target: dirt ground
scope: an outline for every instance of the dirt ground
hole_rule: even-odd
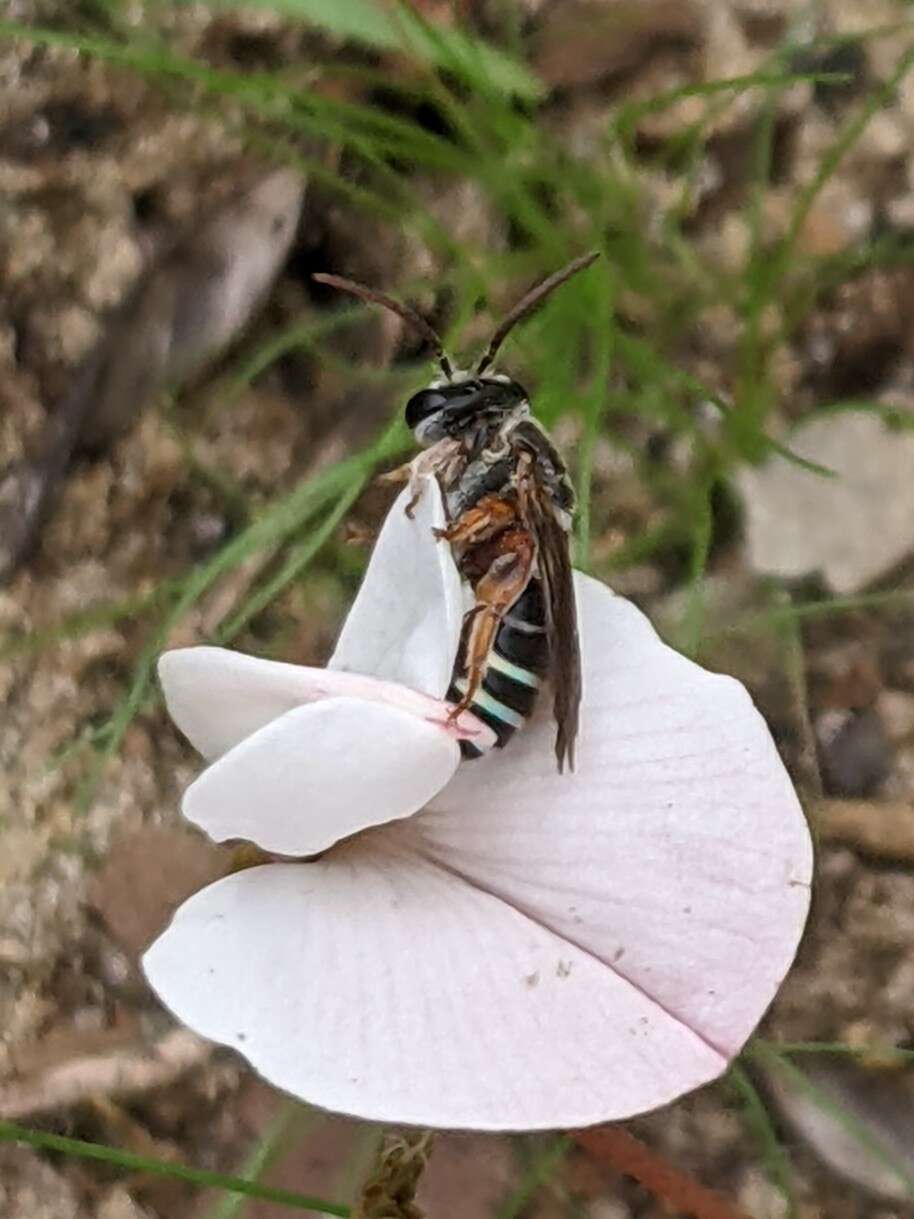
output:
[[[388,415],[397,381],[353,388],[304,349],[292,348],[236,393],[231,377],[268,337],[299,317],[319,322],[331,305],[308,281],[323,266],[383,284],[436,276],[435,260],[412,237],[357,213],[312,183],[300,219],[286,198],[295,233],[268,298],[224,356],[189,377],[176,405],[154,378],[66,475],[37,545],[0,592],[0,1118],[227,1172],[287,1114],[287,1102],[231,1058],[176,1032],[142,982],[136,959],[177,902],[224,866],[215,851],[181,827],[176,809],[198,765],[154,701],[144,700],[109,758],[93,733],[120,705],[173,582],[210,558],[251,514],[375,433]],[[914,603],[914,483],[903,464],[876,489],[860,488],[837,523],[809,503],[805,539],[818,561],[791,572],[789,556],[759,556],[754,532],[787,493],[777,474],[740,483],[719,510],[705,592],[704,663],[742,677],[764,711],[807,804],[820,841],[814,913],[799,958],[762,1030],[769,1038],[914,1048]],[[70,392],[82,357],[116,325],[109,315],[178,236],[237,197],[239,176],[258,184],[273,168],[245,147],[230,114],[189,108],[170,89],[66,48],[37,48],[3,38],[0,56],[0,465],[20,459]],[[845,73],[840,84],[803,84],[778,95],[773,174],[761,222],[777,228],[828,146],[905,49],[904,6],[884,0],[827,0],[800,13],[792,0],[661,0],[531,0],[524,8],[537,68],[552,90],[542,119],[574,144],[614,99],[760,70],[793,23],[819,36],[845,36],[807,68]],[[867,399],[903,415],[914,410],[914,76],[879,107],[811,207],[798,239],[801,252],[833,261],[835,279],[777,351],[774,376],[779,434],[819,403]],[[544,1139],[441,1138],[423,1188],[429,1219],[508,1215],[629,1219],[664,1213],[638,1185],[570,1151],[519,1210],[501,1210],[545,1148]],[[234,1213],[183,1184],[0,1144],[0,1215],[5,1219],[176,1219]],[[914,1215],[914,1204],[873,1154],[851,1155],[835,1128],[809,1118],[797,1096],[757,1063],[746,1064],[790,1156],[798,1213],[805,1219],[884,1219]],[[723,1083],[631,1125],[637,1134],[757,1219],[789,1214],[738,1091]],[[758,114],[749,104],[732,106],[708,145],[688,237],[705,261],[734,274],[746,252],[747,133]],[[319,663],[327,654],[359,565],[336,555],[282,595],[239,642],[287,659]],[[892,1063],[815,1057],[813,1079],[914,1174],[914,1077]],[[290,1117],[266,1181],[345,1200],[370,1159],[375,1131],[317,1114]],[[191,5],[168,26],[181,49],[221,65],[284,64],[302,53],[302,34],[263,10],[215,16]],[[654,492],[603,437],[596,451],[593,547],[598,566],[656,523]],[[609,578],[672,634],[683,609],[682,559],[671,552],[620,565]],[[472,188],[424,173],[415,182],[432,213],[505,247],[512,240],[502,219]],[[683,369],[720,388],[732,373],[737,330],[732,306],[723,303],[678,352]],[[641,121],[636,145],[648,191],[660,200],[672,187],[652,154],[693,112],[691,98]],[[213,587],[168,636],[169,643],[201,640],[259,571],[243,567]],[[378,319],[332,340],[339,357],[384,370],[403,350],[397,329]],[[825,593],[864,598],[842,613],[768,619],[759,629],[734,635],[733,622]],[[881,421],[853,431],[840,411],[824,421],[836,465],[886,441]],[[676,465],[675,446],[659,427],[628,422],[629,439]],[[10,20],[63,21],[59,3],[11,0]],[[900,253],[890,264],[855,263],[856,250],[891,237]],[[616,14],[611,40],[581,37],[595,10]],[[361,500],[354,518],[370,525],[383,502],[375,492]],[[136,324],[144,335],[161,325],[154,299]],[[246,231],[252,213],[235,209],[226,241]],[[292,1213],[261,1202],[246,1207],[258,1219]],[[911,441],[903,431],[890,434],[893,453]],[[883,36],[852,39],[884,25]]]

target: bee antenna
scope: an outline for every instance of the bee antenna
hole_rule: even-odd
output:
[[[311,276],[313,280],[354,296],[368,303],[378,305],[394,313],[415,330],[419,332],[432,348],[443,374],[450,380],[452,376],[452,366],[445,352],[440,338],[429,322],[415,310],[387,295],[348,279],[325,273],[316,273]]]
[[[536,309],[544,299],[570,278],[591,265],[599,256],[599,250],[579,257],[543,280],[522,297],[504,319],[495,332],[476,369],[477,376],[482,374],[491,364],[505,339],[514,326]]]

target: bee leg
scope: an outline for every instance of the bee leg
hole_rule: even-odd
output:
[[[470,708],[480,687],[485,674],[486,661],[500,621],[499,616],[487,607],[476,607],[478,611],[472,626],[467,646],[466,661],[466,688],[458,702],[454,704],[448,714],[448,718],[453,721]]]
[[[502,619],[526,588],[532,573],[535,552],[532,544],[497,556],[475,587],[476,603],[465,618],[470,624],[465,653],[465,671],[466,689],[449,714],[449,718],[453,720],[470,707],[484,679],[489,654]]]
[[[381,484],[395,484],[406,483],[410,486],[411,497],[405,508],[405,513],[409,519],[413,519],[415,509],[421,499],[422,491],[422,471],[417,468],[417,459],[414,460],[383,474],[377,476],[375,481]]]
[[[390,471],[377,475],[375,481],[380,484],[397,484],[409,482],[412,477],[412,462],[402,465]]]
[[[415,509],[420,501],[422,496],[422,488],[421,483],[411,481],[409,485],[411,490],[411,497],[405,507],[404,511],[409,520],[413,520]]]
[[[408,483],[411,495],[405,509],[408,518],[413,519],[415,509],[421,499],[423,491],[423,480],[430,476],[441,476],[444,472],[450,480],[459,467],[461,447],[460,442],[450,438],[446,438],[419,454],[410,461],[391,471],[377,477],[376,481],[380,483]]]
[[[505,501],[494,496],[485,496],[474,506],[466,510],[446,528],[432,530],[437,538],[452,543],[472,543],[479,542],[496,533],[514,520],[516,516],[515,508]]]

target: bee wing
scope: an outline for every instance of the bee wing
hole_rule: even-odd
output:
[[[566,761],[573,770],[582,686],[580,650],[568,528],[573,504],[573,495],[565,477],[564,467],[547,436],[531,422],[520,426],[513,438],[519,458],[519,504],[524,523],[536,540],[539,574],[544,588],[549,635],[551,680],[554,692],[553,710],[556,723],[555,751],[560,772]]]
[[[551,675],[554,692],[553,710],[557,728],[555,750],[560,772],[567,758],[570,769],[574,769],[574,751],[577,734],[582,685],[580,651],[575,598],[567,532],[560,524],[550,506],[546,505],[536,531],[541,576],[545,588],[550,637]]]

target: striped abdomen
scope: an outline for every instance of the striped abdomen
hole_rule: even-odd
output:
[[[471,711],[496,733],[496,747],[502,748],[532,713],[538,690],[547,671],[549,657],[545,605],[540,581],[534,577],[500,623],[486,665],[482,683],[470,706]],[[465,667],[466,635],[465,631],[447,697],[454,702],[459,701],[466,689]],[[479,758],[481,751],[464,739],[460,745],[464,758]]]

